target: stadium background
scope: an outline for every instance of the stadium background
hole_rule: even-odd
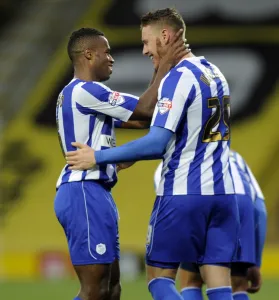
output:
[[[203,55],[220,67],[230,83],[232,98],[232,147],[243,155],[255,174],[265,194],[268,211],[268,234],[263,263],[264,288],[261,294],[254,299],[275,299],[279,289],[278,227],[279,203],[279,161],[277,157],[279,150],[278,118],[279,112],[279,76],[276,68],[279,63],[279,2],[275,0],[234,0],[197,0],[193,1],[165,0],[114,0],[92,1],[57,0],[51,1],[13,0],[0,0],[0,64],[1,68],[0,101],[1,164],[0,183],[0,299],[72,299],[78,286],[69,263],[64,235],[54,215],[53,206],[56,180],[64,163],[58,142],[55,124],[55,108],[58,91],[73,77],[66,51],[67,38],[71,31],[82,26],[95,27],[103,31],[110,42],[115,63],[113,76],[107,83],[111,88],[140,95],[147,85],[152,74],[151,62],[142,56],[138,17],[149,10],[171,6],[177,8],[185,19],[187,26],[187,38],[195,55]],[[138,163],[132,168],[120,174],[118,184],[113,191],[120,213],[120,227],[124,294],[123,299],[149,299],[142,275],[144,246],[149,216],[154,199],[153,174],[158,161]],[[117,130],[117,145],[144,135],[145,131],[127,130]],[[129,296],[136,288],[137,294]]]

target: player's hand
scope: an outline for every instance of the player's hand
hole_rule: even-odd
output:
[[[116,171],[118,172],[124,169],[126,169],[130,167],[136,163],[134,162],[126,162],[122,163],[118,163],[116,166]]]
[[[76,142],[71,142],[72,146],[79,148],[75,151],[71,151],[66,153],[66,160],[68,165],[70,165],[69,169],[72,170],[87,170],[92,168],[96,165],[95,154],[94,150],[90,147],[87,145]]]
[[[248,293],[256,293],[260,290],[262,283],[260,268],[255,266],[249,268],[247,273],[247,277],[249,284],[249,286],[247,290]]]
[[[183,39],[182,34],[183,36],[183,29],[180,29],[173,37],[169,43],[163,47],[161,44],[160,40],[158,37],[156,42],[157,44],[157,52],[160,58],[160,64],[162,64],[166,63],[172,65],[170,66],[175,66],[182,58],[190,52],[191,52],[191,49],[189,49],[189,44],[186,44],[187,40]]]

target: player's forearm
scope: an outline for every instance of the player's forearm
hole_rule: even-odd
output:
[[[119,121],[115,122],[115,126],[116,128],[131,129],[146,129],[150,127],[150,121],[138,121],[134,120],[136,121],[131,121],[125,122]]]
[[[129,168],[135,164],[137,162],[126,162],[122,163],[118,163],[116,167],[117,168],[117,172],[120,172],[121,170]]]
[[[153,82],[145,92],[140,96],[139,101],[135,110],[130,119],[131,120],[151,120],[154,110],[156,104],[158,99],[158,90],[161,82],[164,77],[169,71],[171,69],[172,65],[168,63],[164,63],[160,65]]]
[[[158,143],[152,145],[152,141],[146,141],[143,137],[142,139],[136,140],[121,146],[105,150],[97,151],[95,153],[96,164],[100,165],[107,164],[115,164],[127,161],[151,160],[154,159],[161,158],[163,154],[164,149]]]
[[[162,157],[166,147],[173,133],[163,128],[151,130],[149,134],[140,139],[133,141],[121,146],[105,150],[97,151],[95,152],[95,156],[96,164],[102,165],[103,164],[117,163],[129,161],[148,160],[157,159]]]
[[[265,241],[266,233],[267,216],[265,204],[264,200],[257,198],[255,202],[255,234],[256,254],[256,264],[259,268],[261,266],[262,256]]]
[[[128,129],[145,129],[150,128],[150,126],[151,120],[145,121],[138,121],[134,120],[136,121],[132,121],[124,122],[122,123],[121,128]]]

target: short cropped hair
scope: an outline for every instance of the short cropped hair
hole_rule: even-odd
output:
[[[74,61],[75,54],[79,52],[82,52],[84,45],[84,44],[88,38],[96,37],[100,36],[104,36],[104,34],[100,31],[96,29],[92,28],[80,28],[72,33],[69,39],[67,49],[69,58],[73,61]]]
[[[167,8],[163,9],[157,10],[153,12],[149,12],[141,17],[141,28],[148,25],[159,24],[168,25],[174,29],[176,32],[180,29],[184,29],[184,31],[186,30],[186,26],[184,21],[182,17],[176,9],[172,8]]]

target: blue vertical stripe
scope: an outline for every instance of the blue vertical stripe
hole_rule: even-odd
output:
[[[172,71],[171,76],[168,76],[165,80],[162,87],[161,92],[161,96],[158,102],[157,101],[157,106],[161,105],[160,100],[164,98],[165,98],[171,101],[173,100],[174,95],[176,88],[177,85],[183,73],[175,71],[177,72]],[[168,118],[169,113],[169,109],[166,113],[161,114],[159,109],[158,112],[156,116],[153,124],[156,126],[160,127],[164,127]]]
[[[218,145],[213,154],[213,161],[214,161],[212,169],[213,169],[214,189],[214,193],[217,194],[225,194],[225,188],[224,179],[222,171],[223,169],[221,159],[220,159],[223,151],[224,151],[222,142],[219,142]],[[224,92],[221,79],[218,77],[213,80],[216,82],[217,86],[218,98],[220,102],[221,108],[221,117],[217,131],[220,131],[222,137],[224,136],[226,131],[226,127],[224,123],[224,106],[223,102]],[[209,67],[212,72],[214,74],[214,70],[210,64],[204,59],[202,59],[201,62]],[[230,145],[230,141],[228,141],[228,146]],[[231,175],[230,167],[229,165],[229,171]]]
[[[231,166],[229,162],[228,164],[229,166],[228,167],[230,176],[231,176],[233,187],[235,193],[235,184],[233,179]],[[229,155],[230,157],[230,154]],[[230,158],[229,159],[230,161]]]
[[[222,152],[224,151],[222,141],[219,141],[217,147],[214,151],[213,156],[213,164],[212,168],[213,172],[214,188],[214,193],[217,194],[225,194],[225,189],[223,175],[223,168],[221,158]],[[223,137],[226,129],[225,126],[223,119],[223,100],[224,92],[221,80],[218,77],[214,79],[217,85],[218,98],[220,102],[221,108],[221,117],[218,128],[217,130],[221,132],[221,136]]]
[[[73,151],[77,149],[71,145],[71,142],[76,142],[74,127],[73,113],[72,104],[72,94],[74,87],[82,80],[74,80],[74,81],[64,88],[63,93],[64,99],[62,105],[62,112],[63,124],[65,143],[66,147],[66,151]],[[69,167],[68,165],[65,170],[66,171],[62,178],[62,182],[66,182],[68,181],[72,171],[68,169]]]
[[[104,121],[104,123],[102,129],[101,134],[106,135],[112,136],[110,135],[112,135],[113,119],[110,117],[106,117]]]
[[[106,116],[101,132],[102,135],[112,136],[113,119],[110,117]],[[101,165],[100,167],[99,165],[100,175],[100,180],[104,180],[105,181],[109,180],[109,176],[107,174],[107,170],[106,172],[107,166],[108,165]],[[111,148],[109,147],[103,146],[102,145],[101,150],[105,150]],[[114,167],[115,169],[115,165],[113,165]]]
[[[64,100],[62,106],[62,113],[63,121],[64,133],[66,148],[67,151],[73,151],[77,149],[71,145],[71,142],[75,142],[76,141],[75,137],[74,124],[73,112],[72,105],[72,93],[75,86],[81,81],[77,80],[76,80],[70,84],[63,90]]]
[[[178,123],[179,124],[177,128],[176,135],[175,149],[168,164],[168,172],[165,174],[164,191],[165,194],[173,194],[173,189],[175,174],[175,170],[178,168],[180,159],[182,154],[182,150],[184,149],[187,142],[188,134],[188,128],[187,111],[189,107],[193,102],[196,96],[196,90],[195,86],[193,86],[189,94],[188,99],[189,101],[185,100],[185,104],[183,110],[183,112]]]
[[[207,143],[203,143],[202,140],[204,126],[211,115],[211,110],[207,108],[207,99],[212,97],[211,95],[211,91],[210,87],[200,80],[200,78],[203,74],[202,70],[200,69],[189,61],[185,61],[185,66],[192,72],[199,84],[201,92],[202,100],[202,127],[200,131],[197,144],[194,158],[189,168],[189,174],[187,182],[187,194],[201,194],[201,164],[204,160],[205,150],[206,152]]]
[[[95,123],[96,117],[95,115],[91,115],[89,121],[89,138],[87,142],[87,145],[91,147],[92,141],[92,137]],[[84,180],[87,174],[87,171],[83,171],[82,176],[82,180]]]

